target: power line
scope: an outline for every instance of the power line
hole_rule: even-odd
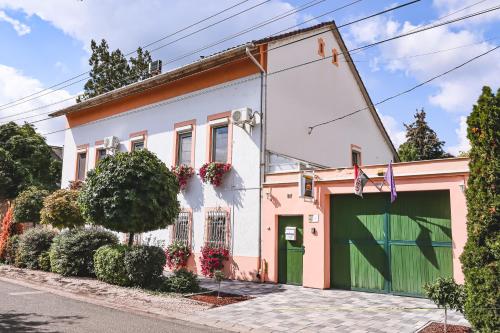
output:
[[[312,135],[312,132],[315,128],[329,124],[346,118],[368,109],[384,103],[398,97],[408,93],[416,89],[437,79],[465,66],[470,63],[490,53],[500,48],[500,45],[496,46],[497,47],[492,48],[487,51],[480,54],[438,75],[434,76],[429,79],[414,86],[408,89],[386,98],[376,103],[371,104],[366,107],[357,110],[339,117],[335,118],[331,120],[319,123],[308,127],[308,133]]]

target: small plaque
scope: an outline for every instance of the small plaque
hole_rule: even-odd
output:
[[[285,230],[285,239],[288,240],[295,241],[296,239],[296,227],[286,227]]]
[[[318,223],[319,221],[319,214],[309,214],[308,219],[310,223]]]

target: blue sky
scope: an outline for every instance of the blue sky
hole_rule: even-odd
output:
[[[166,35],[238,2],[237,0],[188,1],[184,0],[128,1],[48,0],[44,1],[0,0],[0,73],[0,105],[44,89],[88,70],[89,45],[91,39],[107,38],[112,48],[118,48],[126,52]],[[436,74],[443,72],[500,43],[500,11],[381,45],[352,55],[374,102],[410,87]],[[495,90],[500,87],[500,51],[496,51],[466,67],[411,93],[379,106],[378,110],[395,144],[404,142],[404,122],[411,122],[415,109],[426,108],[430,125],[446,143],[446,149],[453,153],[467,149],[464,122],[483,85],[490,85]],[[500,5],[500,0],[423,0],[415,4],[379,17],[344,28],[341,32],[349,48],[369,43],[415,29],[419,25],[429,24],[443,16],[458,11],[444,20]],[[202,32],[167,46],[152,54],[164,62],[254,25],[266,19],[298,8],[309,1],[296,1],[272,0]],[[352,1],[348,0],[318,0],[318,4],[305,10],[168,66],[174,67],[232,45],[268,35],[310,19]],[[29,121],[45,118],[44,113],[67,104],[63,103],[16,116],[16,114],[66,99],[82,91],[83,81],[13,107],[0,109],[0,122],[30,116]],[[334,19],[339,25],[404,2],[372,0],[363,0],[345,9],[317,20],[322,21]],[[180,36],[249,7],[259,4],[264,0],[251,0],[222,15],[176,36]],[[41,133],[64,128],[64,119],[36,123]],[[62,144],[62,133],[47,136],[51,144]]]

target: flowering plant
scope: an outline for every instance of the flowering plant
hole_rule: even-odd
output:
[[[215,271],[219,271],[223,269],[224,265],[224,261],[229,260],[229,250],[225,248],[221,247],[216,247],[204,246],[201,250],[201,255],[200,257],[202,273],[205,276],[209,277],[213,277]]]
[[[222,163],[218,162],[209,162],[211,163],[206,163],[200,168],[199,173],[201,178],[204,183],[209,183],[217,187],[222,183],[222,179],[225,174],[231,170],[231,164]]]
[[[165,252],[166,257],[167,265],[170,269],[177,270],[186,266],[188,259],[191,254],[191,250],[188,245],[177,241],[172,242],[167,248]]]
[[[179,165],[177,166],[172,166],[171,170],[172,170],[178,181],[181,190],[183,190],[187,187],[187,183],[194,173],[194,169],[190,166],[184,165]]]

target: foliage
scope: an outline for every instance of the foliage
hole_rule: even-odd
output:
[[[91,48],[92,54],[89,60],[89,64],[92,68],[90,72],[90,78],[86,83],[84,87],[84,94],[77,97],[77,103],[85,100],[147,78],[150,76],[148,69],[149,64],[152,60],[149,51],[144,51],[139,47],[136,52],[138,57],[131,57],[128,63],[123,53],[118,49],[109,53],[109,45],[103,38],[98,46],[95,40],[91,40]]]
[[[190,166],[184,165],[180,165],[178,166],[174,166],[170,169],[176,177],[179,184],[180,190],[182,190],[186,189],[189,179],[193,176],[194,172],[194,169]]]
[[[127,276],[126,270],[124,264],[125,255],[128,247],[123,245],[106,245],[99,248],[94,255],[94,268],[97,279],[108,283],[122,286],[126,286],[130,285],[130,281]]]
[[[125,252],[124,263],[128,278],[134,286],[147,287],[151,285],[161,278],[166,261],[166,257],[162,248],[154,246],[132,246]]]
[[[426,283],[423,287],[426,296],[432,301],[439,307],[456,310],[462,312],[465,298],[465,291],[463,286],[458,284],[451,278],[445,278],[441,277],[432,283]]]
[[[476,105],[467,120],[468,127],[467,134],[471,147],[469,154],[470,160],[469,164],[470,174],[466,194],[468,211],[467,216],[467,240],[461,260],[465,277],[467,296],[464,308],[466,317],[476,330],[482,332],[496,332],[500,331],[500,226],[500,201],[499,197],[500,177],[500,89],[494,94],[489,87],[484,87]]]
[[[182,268],[172,273],[174,274],[165,279],[161,287],[161,290],[164,291],[180,293],[192,293],[200,291],[199,281],[198,277],[193,273],[184,268]]]
[[[32,186],[21,192],[14,202],[14,209],[13,213],[14,221],[18,223],[21,222],[31,222],[35,224],[40,223],[40,212],[43,206],[43,202],[45,198],[49,195],[49,191]]]
[[[39,257],[43,252],[48,251],[51,245],[52,241],[56,234],[55,231],[41,227],[37,227],[28,230],[20,236],[16,258],[16,266],[21,267],[25,267],[31,269],[40,269]]]
[[[215,281],[218,285],[217,296],[219,299],[220,295],[221,283],[225,277],[225,275],[223,271],[221,270],[215,270],[213,276],[213,277]]]
[[[6,243],[6,245],[3,254],[3,258],[0,258],[0,262],[2,260],[7,264],[13,265],[15,262],[16,255],[18,247],[20,235],[14,235],[10,237],[9,237]]]
[[[12,232],[13,212],[13,208],[14,207],[10,206],[7,211],[2,221],[1,231],[0,238],[0,260],[4,260],[5,252],[6,247],[10,236]]]
[[[415,121],[409,125],[403,124],[406,128],[406,142],[401,145],[398,152],[402,161],[425,160],[429,160],[447,157],[451,157],[451,155],[444,152],[443,147],[445,143],[444,141],[440,141],[435,132],[429,126],[426,120],[426,113],[422,108],[420,112],[417,110],[415,116],[414,114]]]
[[[191,254],[191,250],[190,246],[181,242],[173,241],[167,248],[165,252],[167,265],[170,269],[177,270],[186,266],[188,259]]]
[[[19,192],[31,185],[50,190],[57,189],[61,176],[60,163],[52,154],[52,149],[46,142],[44,137],[36,133],[35,128],[29,124],[25,124],[20,126],[13,122],[0,125],[0,197],[14,199]]]
[[[65,189],[60,189],[45,198],[42,210],[41,211],[41,223],[61,229],[66,228],[72,228],[82,226],[86,223],[85,222],[78,204],[78,196],[79,194],[77,190]]]
[[[201,250],[201,255],[200,257],[202,272],[203,275],[209,277],[213,277],[214,271],[218,270],[222,270],[224,266],[224,261],[229,260],[229,251],[225,248],[219,247],[215,248],[208,246],[204,246]]]
[[[178,183],[174,175],[156,155],[146,150],[141,150],[128,153],[122,152],[116,154],[101,161],[94,169],[89,172],[84,186],[81,190],[78,200],[84,217],[91,223],[103,226],[114,231],[130,233],[129,238],[129,246],[133,240],[133,234],[161,229],[173,223],[180,210],[177,195],[179,191]]]
[[[224,175],[231,170],[231,164],[228,164],[216,162],[209,162],[211,163],[206,163],[200,168],[199,173],[203,183],[207,183],[211,184],[216,187],[221,185],[222,181]]]
[[[41,253],[38,259],[40,269],[43,271],[50,272],[51,270],[51,263],[49,251],[45,251]]]
[[[54,238],[50,251],[50,258],[52,271],[67,276],[94,276],[94,255],[97,249],[105,245],[113,245],[118,244],[118,238],[112,233],[108,231],[94,228],[84,229],[75,228],[65,231]]]

